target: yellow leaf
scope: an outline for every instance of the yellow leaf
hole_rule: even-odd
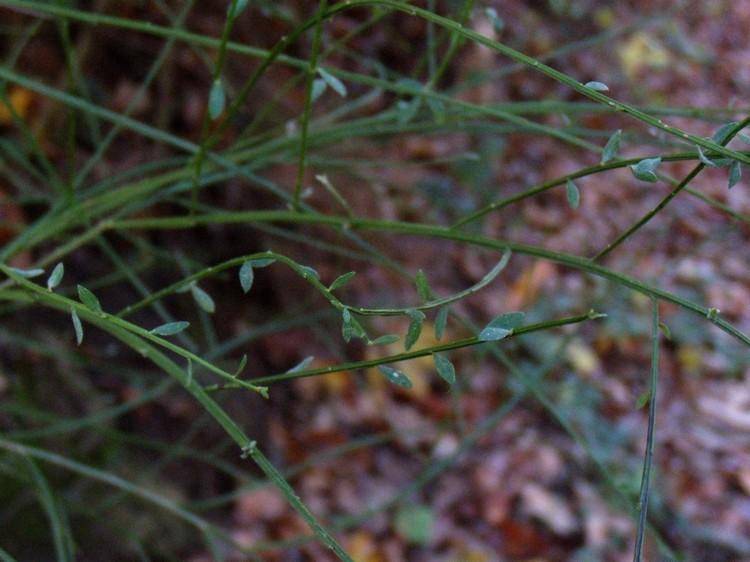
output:
[[[30,90],[18,86],[10,87],[8,94],[8,100],[13,110],[21,119],[27,119],[31,105],[33,94]],[[13,120],[11,111],[6,104],[0,101],[0,126],[11,124]]]

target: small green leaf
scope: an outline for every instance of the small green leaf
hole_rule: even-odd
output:
[[[576,185],[571,180],[567,180],[566,187],[566,194],[567,200],[569,204],[572,209],[577,209],[579,205],[580,201],[580,196],[579,191]]]
[[[451,387],[456,381],[455,369],[451,361],[441,355],[433,354],[433,358],[437,372]]]
[[[425,275],[421,268],[416,275],[416,286],[419,297],[425,302],[429,301],[432,297],[432,293]]]
[[[420,336],[425,316],[421,311],[414,309],[409,309],[404,312],[411,320],[405,339],[405,349],[408,351],[416,342]]]
[[[449,312],[449,308],[447,305],[440,308],[436,316],[434,330],[436,340],[439,341],[442,339],[447,322]]]
[[[435,517],[433,511],[428,507],[416,505],[412,503],[407,502],[400,507],[395,515],[394,526],[395,530],[409,543],[416,545],[427,545],[430,541],[433,535],[433,529],[435,525]]]
[[[737,137],[743,142],[747,144],[750,144],[750,136],[747,135],[743,133],[738,133]]]
[[[713,161],[706,157],[702,150],[700,146],[696,146],[699,160],[706,165],[712,167],[717,167],[717,164]]]
[[[735,129],[739,122],[730,122],[720,127],[712,137],[711,141],[717,144],[723,144],[728,139],[731,132]]]
[[[221,79],[217,79],[213,82],[208,99],[208,111],[209,117],[213,120],[217,119],[224,111],[226,103],[226,97],[222,81]]]
[[[596,81],[590,81],[585,84],[585,88],[586,87],[595,91],[607,91],[610,89],[604,83]]]
[[[319,281],[320,276],[316,270],[310,267],[306,266],[298,265],[302,272],[302,275],[306,280],[309,276]]]
[[[622,131],[619,129],[613,133],[607,142],[603,150],[602,156],[601,163],[604,164],[613,160],[614,159],[619,148],[621,137]]]
[[[390,335],[384,335],[377,338],[368,342],[368,345],[388,345],[397,342],[400,338],[398,335],[392,334]]]
[[[669,328],[665,323],[659,322],[658,325],[662,332],[663,332],[664,336],[667,340],[671,340],[671,332]]]
[[[505,26],[505,21],[500,17],[499,17],[495,8],[486,8],[485,13],[490,21],[493,27],[493,31],[497,34],[501,34]]]
[[[255,258],[248,261],[252,264],[252,268],[261,268],[266,267],[276,262],[275,258]]]
[[[348,309],[344,309],[342,313],[343,320],[342,329],[342,335],[345,342],[350,342],[352,338],[368,339],[366,333],[357,320],[353,317]]]
[[[328,288],[329,291],[331,292],[345,285],[351,281],[357,273],[353,271],[343,274],[334,280]]]
[[[729,173],[729,181],[728,186],[730,190],[733,187],[738,183],[741,178],[741,166],[739,162],[735,160],[730,164]]]
[[[77,344],[78,345],[82,344],[83,334],[83,330],[82,325],[75,308],[71,306],[71,316],[76,338]]]
[[[190,284],[190,290],[194,300],[199,306],[202,309],[209,314],[215,312],[215,304],[211,296],[202,289],[195,283]]]
[[[78,285],[77,288],[80,301],[86,306],[93,311],[98,313],[102,313],[102,309],[100,304],[96,296],[89,290],[81,285]]]
[[[478,337],[478,341],[496,341],[504,338],[511,334],[515,328],[519,326],[523,321],[525,314],[522,312],[510,312],[504,314],[490,322],[480,333]]]
[[[241,373],[245,367],[247,363],[248,359],[247,354],[243,354],[243,356],[238,367],[233,375],[234,378],[237,378]]]
[[[12,268],[10,269],[17,275],[23,278],[32,278],[37,277],[44,274],[44,269],[39,268],[24,270],[26,269]]]
[[[52,274],[50,276],[47,281],[47,288],[50,292],[57,287],[60,283],[63,277],[64,273],[64,267],[63,263],[58,263],[53,270]]]
[[[631,166],[632,172],[637,179],[648,182],[653,183],[657,181],[657,177],[655,171],[661,161],[661,157],[640,160],[637,164]]]
[[[246,261],[241,265],[239,272],[239,277],[241,286],[244,293],[247,294],[251,288],[254,280],[253,263],[250,261]]]
[[[412,388],[412,383],[408,377],[402,372],[387,366],[380,365],[378,367],[381,372],[388,380],[397,385],[406,388]]]
[[[310,99],[313,102],[317,100],[325,91],[327,87],[325,80],[321,79],[315,79],[312,84]]]
[[[636,402],[636,408],[638,409],[642,409],[649,402],[651,395],[650,391],[644,391],[638,398]]]
[[[162,336],[169,336],[174,335],[181,332],[189,327],[190,323],[186,321],[177,321],[175,322],[166,323],[155,328],[149,331],[150,333],[155,335]]]
[[[336,77],[321,68],[317,68],[317,72],[328,86],[338,94],[342,97],[346,97],[347,91],[345,85]]]
[[[314,356],[308,356],[299,363],[290,369],[285,372],[287,373],[294,373],[302,371],[314,360]]]

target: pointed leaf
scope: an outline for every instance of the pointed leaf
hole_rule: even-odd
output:
[[[321,79],[315,79],[312,85],[310,97],[311,102],[316,101],[325,91],[327,87],[325,80]]]
[[[353,338],[368,339],[366,333],[357,320],[353,317],[348,309],[345,309],[342,314],[343,319],[342,334],[344,341],[348,343]]]
[[[718,129],[711,139],[713,143],[719,144],[723,144],[728,139],[731,132],[735,129],[739,122],[731,122],[724,125]]]
[[[150,333],[160,336],[169,336],[174,335],[181,332],[187,328],[191,324],[186,321],[175,321],[177,322],[172,322],[161,325],[151,330],[150,329]]]
[[[326,84],[333,90],[342,97],[346,97],[347,91],[345,85],[336,77],[321,68],[317,68],[318,73]]]
[[[63,277],[64,273],[64,266],[62,262],[56,265],[47,281],[47,288],[50,292],[59,285]]]
[[[244,293],[247,294],[251,288],[254,280],[253,263],[252,261],[245,261],[242,265],[239,271],[239,277],[241,286]]]
[[[74,307],[71,307],[71,316],[76,338],[77,345],[79,345],[79,347],[82,342],[83,336],[83,330],[81,322]]]
[[[579,205],[580,201],[580,195],[577,186],[569,179],[566,184],[566,194],[567,200],[569,204],[572,209],[577,209]]]
[[[208,104],[208,111],[209,117],[213,120],[217,119],[224,111],[226,103],[226,97],[222,81],[221,79],[216,79],[213,84],[209,93]]]
[[[500,17],[499,17],[495,8],[486,8],[485,12],[491,23],[494,31],[497,35],[501,34],[505,26],[504,20]]]
[[[294,373],[302,371],[314,360],[314,356],[308,356],[295,366],[285,372],[288,373]]]
[[[96,296],[89,290],[81,285],[77,286],[79,298],[82,303],[90,309],[98,313],[102,313],[102,309],[100,304]]]
[[[433,357],[436,369],[438,373],[451,387],[456,381],[455,369],[451,361],[440,355],[434,353]]]
[[[662,332],[663,332],[664,336],[667,340],[671,340],[671,332],[669,328],[665,323],[659,322],[658,325]]]
[[[743,142],[747,144],[750,144],[750,136],[747,135],[743,133],[738,133],[737,137]]]
[[[381,372],[388,380],[397,385],[406,388],[412,388],[412,383],[408,377],[402,372],[387,366],[380,365],[378,367]]]
[[[302,274],[305,279],[309,277],[313,277],[314,279],[319,280],[320,276],[316,270],[310,267],[301,265],[298,267],[302,270]]]
[[[640,160],[637,164],[631,166],[631,170],[636,178],[642,181],[653,183],[657,181],[657,177],[655,171],[661,161],[661,157]]]
[[[432,297],[432,293],[425,275],[421,269],[417,272],[416,279],[416,286],[419,297],[425,302],[429,301]]]
[[[585,84],[586,87],[595,91],[607,91],[610,89],[604,83],[596,81],[590,81]]]
[[[213,313],[215,310],[215,304],[211,296],[202,289],[197,285],[197,284],[193,283],[190,286],[190,290],[193,297],[195,301],[205,312],[209,313]]]
[[[619,128],[618,130],[614,132],[607,142],[603,150],[602,156],[601,163],[604,164],[613,160],[614,159],[619,148],[621,137],[622,132]]]
[[[398,335],[393,334],[389,335],[384,335],[379,337],[374,340],[368,342],[368,345],[388,345],[396,342],[400,339]]]
[[[522,312],[510,312],[504,314],[490,322],[480,333],[478,337],[478,341],[496,341],[504,338],[511,334],[515,328],[519,326],[523,321],[525,314]]]
[[[697,146],[698,157],[701,162],[708,166],[713,167],[717,167],[717,164],[713,161],[706,157],[702,150],[700,146]]]
[[[737,161],[733,161],[730,165],[729,172],[729,181],[728,186],[730,189],[738,183],[741,178],[741,164]]]
[[[636,408],[638,409],[642,409],[649,402],[651,395],[650,391],[644,391],[639,397],[636,402]]]
[[[44,269],[39,268],[31,269],[27,269],[11,268],[11,270],[17,275],[24,278],[32,278],[37,277],[44,274]]]
[[[442,338],[447,322],[449,310],[449,306],[442,306],[439,310],[436,316],[435,324],[434,329],[435,335],[435,339],[439,342]]]
[[[408,351],[418,339],[421,333],[423,323],[425,319],[425,315],[421,311],[414,309],[405,310],[411,321],[405,338],[405,349]]]
[[[233,375],[234,378],[237,378],[245,367],[248,359],[247,354],[243,354],[243,356],[238,367],[235,371]]]
[[[343,274],[334,280],[328,288],[331,292],[345,285],[351,281],[357,273],[353,271]]]
[[[252,268],[262,268],[272,264],[276,261],[274,258],[256,258],[248,261],[252,264]]]

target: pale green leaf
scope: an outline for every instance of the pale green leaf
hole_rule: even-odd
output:
[[[63,263],[58,263],[53,270],[52,274],[50,276],[47,281],[47,288],[50,292],[57,287],[60,283],[63,277],[64,273],[64,267]]]
[[[397,385],[406,388],[411,388],[412,384],[411,380],[402,372],[387,366],[380,365],[378,367],[381,372],[388,380]]]
[[[193,298],[200,308],[206,312],[211,313],[215,312],[215,304],[211,296],[202,289],[197,285],[198,284],[193,283],[190,286],[190,290]]]
[[[741,178],[741,164],[737,161],[733,161],[730,165],[729,172],[729,181],[728,186],[730,189],[738,183]]]
[[[37,277],[44,274],[44,269],[39,268],[29,269],[11,268],[11,270],[17,275],[24,278],[32,278]]]
[[[614,159],[619,148],[621,137],[622,131],[619,129],[613,133],[607,142],[603,150],[602,156],[601,163],[604,164],[613,160]]]
[[[419,297],[425,302],[429,301],[432,297],[432,293],[425,275],[421,268],[416,275],[416,286]]]
[[[567,180],[566,187],[566,196],[568,203],[572,209],[577,209],[579,205],[580,201],[580,196],[579,191],[576,185],[571,180]]]
[[[317,68],[318,73],[326,84],[333,90],[342,97],[346,97],[347,91],[345,85],[336,77],[321,68]]]
[[[77,345],[80,345],[82,343],[83,335],[83,330],[82,325],[75,308],[71,306],[71,316],[76,338]]]
[[[438,311],[435,321],[434,331],[436,340],[439,341],[442,339],[447,322],[449,311],[449,306],[442,306]]]
[[[241,265],[239,272],[239,278],[242,289],[245,294],[249,292],[252,286],[254,279],[254,273],[253,268],[254,266],[252,261],[246,261]]]
[[[326,82],[322,79],[315,79],[312,85],[310,97],[311,101],[315,101],[324,93],[327,88]]]
[[[724,144],[727,140],[732,131],[738,126],[738,122],[731,122],[724,125],[718,129],[711,139],[713,143],[720,144]]]
[[[421,311],[414,309],[410,309],[405,311],[410,320],[410,322],[405,339],[405,349],[408,350],[414,345],[420,336],[425,316]]]
[[[490,322],[480,333],[478,337],[478,341],[496,341],[504,338],[511,334],[515,328],[522,324],[525,314],[522,312],[510,312],[504,314]]]
[[[392,334],[388,335],[384,335],[379,337],[374,340],[368,342],[368,345],[388,345],[396,342],[400,339],[398,335]]]
[[[80,301],[87,307],[97,313],[102,313],[102,309],[100,304],[97,298],[90,290],[86,288],[81,285],[78,285],[77,288]]]
[[[331,292],[345,285],[351,281],[357,273],[353,271],[343,274],[335,279],[327,289]]]
[[[661,157],[656,157],[642,160],[636,164],[631,166],[632,172],[636,178],[642,181],[650,182],[652,183],[657,181],[657,177],[655,171],[658,166],[661,162]]]
[[[651,395],[650,391],[644,391],[638,398],[636,402],[636,408],[638,409],[642,409],[649,402]]]
[[[456,382],[455,368],[451,361],[441,355],[433,354],[433,358],[437,372],[451,387]]]
[[[209,117],[213,120],[217,119],[224,111],[226,103],[226,97],[222,81],[221,79],[216,79],[213,83],[209,93],[208,104],[208,111]]]
[[[307,368],[308,365],[314,360],[314,356],[308,356],[299,363],[287,371],[285,373],[294,373],[302,371]]]
[[[181,332],[189,327],[190,323],[186,321],[175,321],[177,322],[172,322],[161,325],[151,330],[150,329],[150,333],[160,336],[169,336],[174,335]]]
[[[596,81],[590,81],[585,84],[586,87],[592,90],[597,91],[607,91],[610,89],[604,83]]]

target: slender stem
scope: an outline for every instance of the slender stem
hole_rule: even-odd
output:
[[[634,557],[634,562],[641,562],[643,546],[647,524],[647,514],[650,476],[654,447],[654,443],[659,356],[659,330],[658,299],[652,298],[651,330],[652,334],[651,367],[651,375],[649,395],[649,417],[646,446],[638,506],[638,524]]]

